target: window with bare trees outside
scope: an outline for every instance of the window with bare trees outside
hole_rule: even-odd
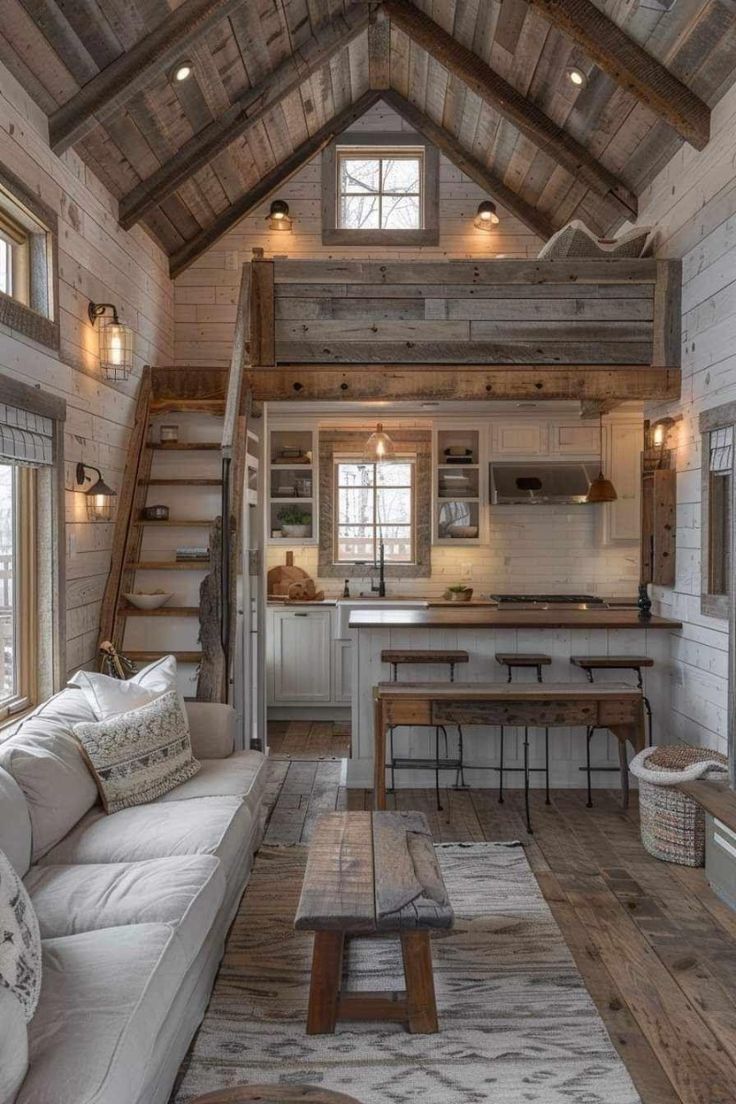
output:
[[[439,237],[438,218],[439,156],[437,150],[420,135],[412,133],[382,133],[344,133],[322,153],[323,206],[323,240],[324,244],[409,245],[437,244]]]
[[[378,560],[380,544],[384,543],[384,555],[386,564],[413,563],[415,558],[414,489],[414,462],[409,458],[376,464],[335,458],[335,509],[334,563],[374,563]]]
[[[423,151],[403,150],[362,151],[358,148],[352,150],[341,149],[339,153],[338,184],[338,226],[347,229],[419,229],[422,225],[422,197]]]

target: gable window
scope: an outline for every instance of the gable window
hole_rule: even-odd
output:
[[[56,242],[57,222],[55,214],[6,169],[0,166],[0,323],[21,334],[55,349],[59,348],[59,329],[56,317]]]
[[[344,229],[420,229],[423,221],[423,206],[422,187],[424,167],[423,150],[356,148],[352,149],[340,148],[338,154],[338,226]]]
[[[324,244],[405,245],[437,244],[439,240],[438,205],[439,156],[437,149],[420,135],[403,133],[347,132],[325,149],[322,154],[323,228],[322,236]]]
[[[389,564],[410,564],[415,562],[415,462],[409,458],[377,464],[367,463],[348,458],[335,458],[334,562],[338,564],[376,563],[380,554],[380,545],[383,541],[385,562]]]

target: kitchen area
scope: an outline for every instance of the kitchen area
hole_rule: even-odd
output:
[[[638,668],[595,669],[595,682],[644,682],[656,741],[659,719],[666,717],[670,639],[679,624],[642,609],[640,583],[674,564],[673,529],[666,519],[675,502],[652,492],[650,469],[666,476],[667,442],[645,429],[641,404],[627,403],[600,417],[582,417],[580,403],[386,404],[304,404],[269,404],[266,411],[265,571],[267,580],[266,673],[268,719],[350,722],[353,743],[345,774],[348,786],[371,786],[373,756],[372,687],[393,677],[403,681],[447,680],[449,668],[424,662],[391,667],[381,655],[389,650],[459,650],[468,656],[451,674],[460,682],[507,681],[592,682],[590,672],[571,663],[572,655],[627,656],[642,660]],[[393,774],[397,786],[428,786],[434,779],[426,764],[436,759],[433,727],[397,727],[393,759],[404,767]],[[463,781],[472,786],[496,786],[500,745],[499,729],[480,726],[465,731]],[[551,786],[579,786],[586,761],[586,730],[554,729],[547,753]],[[607,771],[618,770],[617,740],[599,732],[593,742],[593,786],[612,784]],[[522,729],[508,728],[504,747],[508,786],[521,785]],[[497,655],[544,655],[544,667],[507,667]],[[546,753],[542,741],[531,738],[531,763],[538,771]],[[457,752],[444,748],[441,758],[456,765]],[[530,784],[543,785],[543,774],[536,773]],[[642,520],[648,528],[642,557]],[[457,743],[452,729],[442,738]]]

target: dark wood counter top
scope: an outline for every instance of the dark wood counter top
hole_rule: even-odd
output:
[[[440,607],[398,609],[357,609],[350,613],[349,628],[427,628],[450,629],[456,628],[489,629],[527,628],[544,629],[607,629],[670,630],[682,628],[681,622],[655,616],[646,621],[640,620],[637,611],[629,609],[570,609],[560,608],[541,610],[532,609],[516,610],[456,606],[452,608]]]

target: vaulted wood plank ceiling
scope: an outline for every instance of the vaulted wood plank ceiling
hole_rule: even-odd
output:
[[[71,144],[119,200],[122,225],[142,221],[172,258],[172,273],[178,272],[386,89],[386,97],[497,198],[543,236],[576,216],[603,235],[635,215],[637,196],[684,140],[702,148],[708,138],[709,110],[736,79],[736,13],[730,0],[494,0],[286,0],[18,0],[3,0],[0,57],[49,116],[51,142],[59,153]],[[171,79],[172,66],[183,57],[193,62],[193,77],[178,84]],[[578,91],[565,76],[572,65],[587,73],[587,84]]]

